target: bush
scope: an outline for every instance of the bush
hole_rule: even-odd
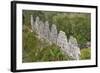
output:
[[[81,53],[80,58],[82,60],[91,59],[91,49],[89,48],[83,48],[85,49],[81,49]]]

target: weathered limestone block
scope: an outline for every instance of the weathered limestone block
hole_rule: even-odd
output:
[[[57,44],[63,51],[66,43],[67,43],[67,39],[65,33],[66,32],[60,31],[57,38]]]
[[[41,21],[39,21],[39,27],[38,31],[39,29],[39,34],[40,38],[44,38],[44,23]]]
[[[58,35],[57,41],[57,45],[60,47],[64,54],[69,56],[70,54],[70,49],[69,45],[66,34],[64,33],[66,32],[60,31]]]
[[[86,45],[87,48],[91,48],[91,42],[87,42]]]
[[[31,15],[31,23],[32,31],[34,31],[34,24],[33,15]]]
[[[50,36],[50,40],[51,42],[56,44],[57,42],[57,30],[56,25],[53,24],[51,27]]]
[[[70,56],[73,58],[77,60],[79,60],[80,54],[80,47],[79,49],[78,44],[76,38],[75,38],[72,36],[70,36],[69,42],[70,52]]]
[[[35,22],[35,27],[34,25],[35,29],[35,31],[38,35],[39,33],[39,22],[40,20],[38,16],[37,15]]]
[[[44,38],[48,40],[49,40],[50,31],[49,26],[49,24],[47,20],[44,25]]]

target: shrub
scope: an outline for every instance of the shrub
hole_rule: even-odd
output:
[[[81,49],[81,53],[80,58],[81,60],[90,59],[91,59],[91,49],[89,48],[83,48],[85,49]]]

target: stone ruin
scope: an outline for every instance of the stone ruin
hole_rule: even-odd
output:
[[[75,59],[79,60],[80,54],[80,49],[77,42],[76,38],[75,38],[72,36],[70,36],[69,41],[70,53],[71,51],[70,56],[73,57]]]
[[[57,38],[57,44],[65,54],[68,54],[69,48],[68,42],[65,32],[61,31],[60,31]]]
[[[34,22],[32,14],[31,16],[31,25],[33,31],[34,29]]]
[[[70,56],[72,59],[79,60],[80,56],[80,49],[77,42],[76,38],[75,38],[72,36],[70,36],[69,40],[68,40],[66,35],[64,31],[60,30],[58,34],[57,28],[55,24],[52,24],[51,29],[50,31],[49,22],[47,21],[46,20],[44,24],[42,21],[38,18],[40,17],[36,17],[35,21],[34,22],[32,14],[31,16],[31,22],[32,30],[36,32],[38,34],[38,38],[41,39],[46,39],[48,42],[53,44],[53,43],[60,47],[60,50],[66,55]]]
[[[50,31],[49,26],[49,24],[47,20],[44,24],[44,33],[43,34],[45,39],[48,40],[49,40]]]
[[[52,24],[50,34],[50,41],[53,41],[51,42],[56,44],[57,42],[57,37],[58,35],[56,25]]]
[[[40,31],[39,33],[39,24],[40,26],[39,21],[40,23],[39,17],[36,17],[35,23],[33,24],[34,26],[34,30],[39,36]]]
[[[44,24],[41,20],[39,23],[39,35],[42,39],[44,36]]]

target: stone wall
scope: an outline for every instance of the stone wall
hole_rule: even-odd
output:
[[[45,39],[51,43],[52,45],[53,43],[60,47],[60,50],[66,55],[67,55],[76,60],[79,60],[80,54],[80,49],[77,42],[76,38],[72,36],[70,36],[69,40],[68,40],[66,35],[64,31],[60,30],[61,31],[57,31],[57,28],[55,24],[52,24],[51,28],[50,29],[48,21],[45,21],[44,23],[40,20],[38,16],[36,18],[34,22],[34,20],[32,14],[31,17],[31,22],[32,30],[37,33],[39,38],[41,39]]]

